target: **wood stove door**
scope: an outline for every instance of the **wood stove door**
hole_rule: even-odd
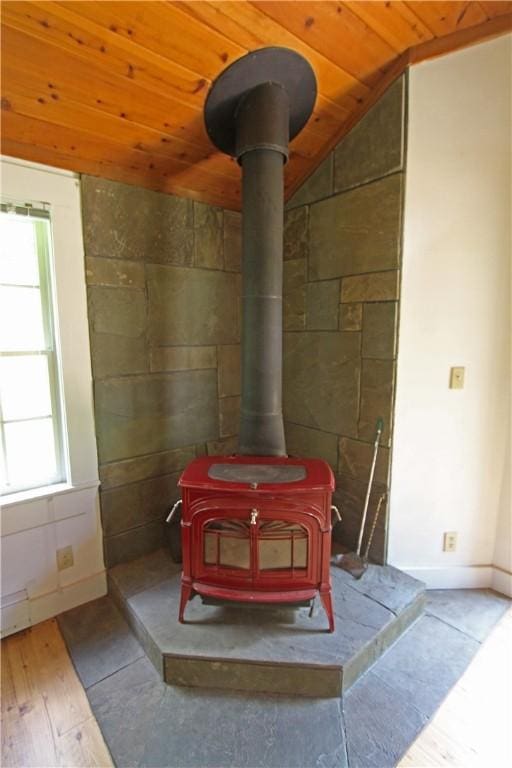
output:
[[[192,516],[193,560],[194,577],[206,582],[250,588],[297,588],[317,584],[319,577],[321,554],[321,534],[317,516],[313,512],[286,501],[279,502],[268,500],[246,503],[230,500],[224,504],[217,500]]]

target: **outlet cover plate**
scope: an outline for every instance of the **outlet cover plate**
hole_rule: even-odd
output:
[[[458,367],[452,367],[450,371],[450,389],[463,389],[464,387],[465,368],[460,366]]]
[[[59,571],[72,567],[74,565],[74,561],[73,550],[72,546],[68,546],[57,550],[56,554],[57,562],[57,567]]]

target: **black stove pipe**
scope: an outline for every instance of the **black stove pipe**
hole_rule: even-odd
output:
[[[242,386],[239,455],[286,456],[282,408],[282,322],[284,183],[283,167],[288,157],[288,144],[304,127],[313,110],[317,92],[315,75],[309,63],[295,51],[280,47],[267,47],[249,53],[234,62],[222,72],[212,85],[205,103],[205,127],[212,142],[219,150],[237,158],[242,170],[242,270],[243,274],[242,341]]]
[[[283,168],[288,156],[289,128],[289,107],[288,96],[282,85],[268,81],[249,90],[240,101],[236,114],[236,156],[242,168],[242,258],[243,292],[242,329],[242,387],[239,450],[240,455],[285,456],[286,452],[282,408],[282,320],[284,191]]]

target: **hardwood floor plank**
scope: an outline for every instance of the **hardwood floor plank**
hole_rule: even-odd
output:
[[[67,658],[67,650],[56,621],[49,621],[37,626],[37,634],[30,632],[30,662],[37,667],[37,687],[45,702],[53,729],[56,736],[61,736],[81,724],[90,717],[91,713],[88,701],[84,690],[79,681],[71,664],[63,664],[62,660]]]
[[[80,682],[73,667],[56,621],[52,619],[2,640],[2,768],[109,768],[113,763]]]

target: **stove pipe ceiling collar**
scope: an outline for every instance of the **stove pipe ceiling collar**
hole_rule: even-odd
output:
[[[242,267],[243,289],[242,322],[242,386],[239,455],[286,456],[282,408],[282,295],[284,194],[283,167],[288,158],[288,144],[302,129],[311,115],[317,95],[316,80],[312,68],[304,58],[291,49],[271,47],[252,52],[233,63],[214,81],[207,98],[204,115],[207,132],[213,144],[225,153],[236,157],[242,168]]]

